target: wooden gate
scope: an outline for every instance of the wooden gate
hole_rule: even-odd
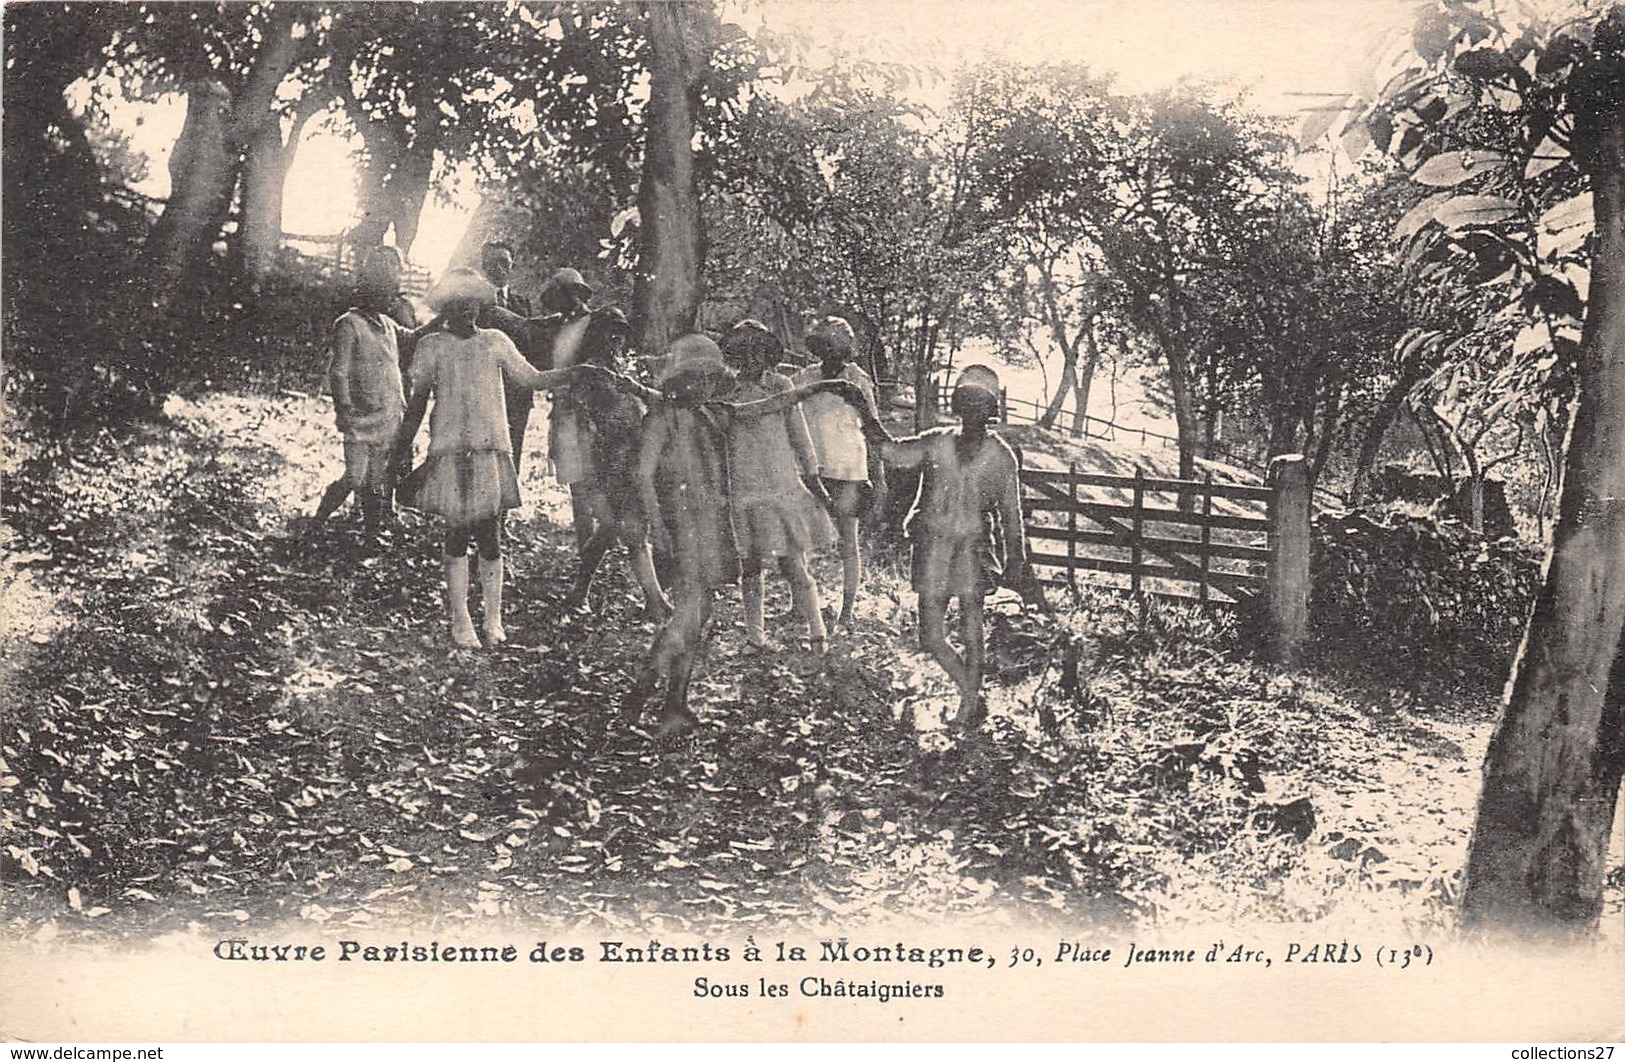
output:
[[[1079,572],[1092,573],[1090,580],[1133,592],[1234,603],[1257,597],[1267,585],[1274,549],[1271,519],[1277,492],[1274,488],[1213,482],[1211,472],[1201,481],[1151,478],[1137,470],[1133,477],[1081,472],[1074,467],[1065,472],[1023,469],[1021,476],[1031,560],[1036,567],[1060,571],[1048,581],[1076,585]],[[1195,500],[1187,512],[1177,505],[1182,492]]]

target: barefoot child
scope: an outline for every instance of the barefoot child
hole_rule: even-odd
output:
[[[345,473],[325,489],[314,518],[319,522],[330,518],[352,492],[357,496],[366,535],[378,534],[389,516],[393,483],[390,458],[391,445],[404,416],[405,404],[401,371],[402,351],[410,349],[411,335],[388,315],[397,297],[401,267],[398,253],[391,247],[378,247],[369,253],[359,274],[355,304],[334,322],[330,336],[328,375],[337,425],[344,441]]]
[[[843,566],[843,595],[837,626],[849,630],[854,620],[853,610],[862,575],[862,562],[858,534],[859,517],[876,493],[885,490],[879,463],[871,486],[870,460],[858,411],[831,393],[808,398],[803,407],[839,537]],[[803,370],[793,378],[797,385],[823,380],[845,379],[857,385],[862,390],[868,410],[878,417],[874,385],[867,373],[853,362],[854,338],[850,325],[843,318],[831,317],[820,323],[807,337],[807,348],[820,362]]]
[[[755,648],[767,647],[763,610],[764,566],[774,561],[789,584],[796,610],[808,627],[811,649],[816,655],[827,650],[827,634],[814,581],[807,567],[807,553],[835,541],[835,531],[825,510],[830,498],[818,476],[819,466],[801,409],[793,406],[777,416],[731,418],[728,434],[729,484],[733,526],[742,567],[742,590],[747,640]],[[768,369],[779,361],[784,347],[762,323],[746,319],[729,332],[722,345],[723,358],[738,376],[729,401],[742,404],[792,390],[790,379]]]
[[[687,705],[687,688],[703,639],[717,589],[733,584],[740,576],[740,563],[730,517],[726,459],[727,432],[732,420],[777,415],[815,391],[806,387],[737,406],[715,399],[731,390],[734,379],[714,341],[698,334],[680,337],[660,361],[657,392],[624,377],[604,375],[623,391],[643,397],[650,405],[641,440],[637,470],[639,488],[655,551],[671,558],[674,612],[657,634],[635,681],[622,704],[622,715],[635,719],[659,685],[665,684],[659,739],[669,740],[691,729],[698,721]],[[817,391],[852,386],[842,381],[817,384]]]
[[[1018,461],[1008,445],[986,429],[997,414],[1000,394],[997,374],[982,365],[965,368],[955,385],[951,405],[962,422],[958,429],[945,427],[894,440],[875,416],[864,410],[865,430],[888,464],[904,468],[923,467],[919,491],[904,528],[913,545],[912,584],[919,598],[919,629],[922,646],[943,666],[962,694],[956,722],[973,729],[986,717],[980,690],[984,663],[983,598],[1002,573],[1009,582],[1024,586],[1031,581],[1021,503]],[[959,601],[965,650],[962,656],[953,649],[945,635],[947,607],[955,596]],[[1003,564],[994,552],[990,515],[1002,523]]]
[[[572,486],[572,498],[578,499],[593,528],[581,547],[577,577],[566,604],[573,609],[584,604],[593,578],[606,552],[618,541],[625,546],[633,574],[643,593],[646,615],[662,622],[673,610],[657,579],[649,544],[647,519],[638,490],[637,468],[644,409],[637,399],[620,391],[609,380],[577,375],[566,390],[555,393],[554,410],[564,409],[566,402],[581,415],[578,425],[586,442],[582,479]],[[617,371],[629,328],[624,314],[613,306],[595,310],[581,344],[580,363]]]
[[[484,610],[483,634],[490,645],[507,639],[501,620],[503,573],[500,524],[503,511],[518,505],[520,500],[506,417],[505,389],[538,389],[566,383],[569,374],[542,372],[529,365],[505,333],[475,326],[479,313],[494,302],[495,288],[472,268],[451,270],[430,294],[429,302],[441,316],[441,328],[420,339],[411,368],[411,398],[396,441],[397,454],[409,457],[413,440],[433,397],[428,460],[403,483],[402,503],[447,518],[444,557],[447,611],[452,639],[460,647],[479,646],[468,609],[470,544],[477,546]]]

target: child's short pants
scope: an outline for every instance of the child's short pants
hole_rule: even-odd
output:
[[[355,491],[362,492],[367,490],[380,491],[386,488],[390,482],[391,446],[387,443],[373,443],[345,438],[343,446],[345,465],[344,481]]]

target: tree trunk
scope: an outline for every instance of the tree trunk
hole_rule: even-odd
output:
[[[266,28],[244,86],[236,100],[219,82],[199,82],[190,89],[187,119],[170,160],[172,187],[170,200],[148,240],[147,253],[155,268],[160,303],[168,300],[184,278],[202,265],[229,209],[245,150],[268,124],[276,138],[278,127],[275,108],[278,87],[295,63],[301,46],[293,34],[300,10],[292,4],[276,8]],[[280,163],[280,139],[276,159]],[[280,183],[280,175],[270,179]]]
[[[269,113],[248,136],[243,166],[240,231],[237,247],[237,274],[251,292],[259,290],[279,252],[283,235],[284,184],[297,155],[304,129],[312,117],[324,109],[332,94],[313,90],[297,106],[286,142],[282,138],[280,117]]]
[[[486,241],[497,237],[502,230],[501,217],[505,206],[501,200],[488,196],[482,196],[481,202],[471,215],[468,223],[450,259],[450,264],[454,266],[469,266],[478,267],[483,246]]]
[[[167,300],[197,261],[207,253],[217,232],[210,227],[221,214],[221,204],[229,201],[236,178],[238,156],[227,140],[232,101],[226,89],[217,82],[207,81],[190,85],[186,119],[169,161],[171,188],[168,202],[148,238],[144,251],[155,271],[161,303]]]
[[[361,176],[358,203],[360,218],[350,229],[348,241],[359,253],[382,244],[395,214],[392,202],[392,175],[399,164],[403,151],[397,135],[382,122],[372,122],[363,117],[357,120],[367,149]]]
[[[251,292],[257,292],[270,270],[281,244],[284,182],[286,170],[283,144],[278,123],[273,120],[261,123],[248,140],[243,166],[241,211],[236,249],[237,275]]]
[[[1184,352],[1174,344],[1166,344],[1164,348],[1177,427],[1179,462],[1178,479],[1193,480],[1195,476],[1195,460],[1200,428],[1188,376],[1188,360]],[[1195,495],[1192,489],[1186,488],[1179,491],[1178,504],[1181,511],[1189,511],[1194,507]]]
[[[938,395],[936,389],[936,383],[930,365],[921,361],[916,361],[914,365],[913,381],[915,397],[914,426],[916,431],[922,431],[935,425],[937,420]]]
[[[1069,353],[1063,351],[1064,359],[1061,377],[1053,394],[1050,398],[1044,411],[1037,422],[1037,426],[1048,429],[1053,428],[1061,413],[1068,395],[1076,386],[1076,377],[1074,359]]]
[[[394,210],[392,219],[396,233],[396,246],[403,258],[409,258],[419,229],[432,178],[435,147],[421,142],[419,146],[405,156],[396,172],[393,183],[394,199]]]
[[[1392,387],[1384,394],[1366,427],[1357,455],[1348,497],[1349,506],[1356,507],[1362,503],[1368,486],[1369,477],[1385,436],[1404,409],[1407,397],[1415,385],[1419,375],[1405,371]]]
[[[1092,320],[1085,326],[1084,331],[1088,354],[1076,373],[1074,380],[1074,417],[1070,432],[1073,437],[1081,437],[1086,434],[1087,420],[1087,413],[1093,377],[1099,364],[1100,352]]]
[[[634,290],[633,332],[638,349],[651,354],[661,352],[677,337],[695,330],[703,292],[704,232],[692,144],[696,127],[698,77],[709,54],[709,34],[700,22],[707,12],[690,3],[652,3],[643,10],[649,43],[650,95],[646,111],[644,164],[639,187],[639,254]]]
[[[1606,102],[1577,121],[1573,142],[1595,145],[1590,170],[1596,227],[1591,286],[1579,357],[1578,399],[1570,430],[1558,512],[1545,578],[1513,669],[1505,711],[1490,744],[1462,899],[1462,919],[1466,925],[1533,935],[1558,935],[1593,928],[1599,916],[1609,839],[1625,763],[1625,678],[1619,653],[1625,623],[1625,463],[1619,456],[1625,433],[1625,112]]]

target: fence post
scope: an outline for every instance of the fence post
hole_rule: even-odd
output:
[[[1077,590],[1076,581],[1077,537],[1077,505],[1078,499],[1076,462],[1071,462],[1068,468],[1069,507],[1067,517],[1068,538],[1067,543],[1068,571],[1068,584],[1071,592],[1075,597]]]
[[[1136,464],[1135,470],[1132,508],[1131,555],[1131,592],[1137,600],[1142,625],[1145,617],[1145,601],[1141,585],[1141,568],[1143,561],[1143,549],[1144,473]]]
[[[1268,509],[1271,556],[1267,584],[1271,638],[1276,659],[1287,667],[1295,666],[1307,636],[1310,587],[1310,527],[1311,493],[1307,462],[1302,454],[1274,456],[1269,465],[1267,483],[1273,490]]]
[[[1204,478],[1204,491],[1203,520],[1200,531],[1201,545],[1200,565],[1201,579],[1199,586],[1199,602],[1205,605],[1209,599],[1208,575],[1210,570],[1211,524],[1213,494],[1212,490],[1213,482],[1212,469],[1207,469]]]
[[[1001,387],[1000,392],[999,419],[1001,423],[1009,423],[1008,391],[1006,387]]]

